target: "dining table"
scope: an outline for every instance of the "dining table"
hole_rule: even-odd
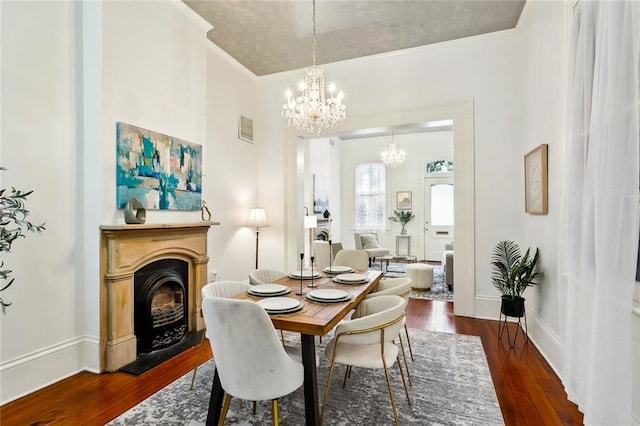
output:
[[[360,303],[371,290],[376,287],[383,275],[382,271],[367,270],[354,272],[366,276],[366,282],[355,284],[346,284],[335,281],[333,275],[320,271],[320,276],[312,280],[308,278],[291,278],[291,274],[273,282],[292,288],[286,297],[296,298],[305,304],[302,309],[296,312],[285,314],[269,314],[276,329],[300,333],[302,360],[304,375],[305,422],[307,426],[320,425],[319,398],[317,380],[315,336],[325,336]],[[216,369],[213,381],[207,417],[206,425],[218,425],[224,394],[218,374]],[[340,302],[325,302],[310,300],[306,294],[316,289],[337,289],[345,291],[352,296],[349,300]],[[258,301],[262,298],[248,293],[236,295],[235,298]]]

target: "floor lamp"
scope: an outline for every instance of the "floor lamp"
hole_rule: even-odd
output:
[[[264,208],[260,207],[253,207],[250,211],[247,226],[254,227],[256,228],[256,238],[255,261],[255,269],[258,269],[258,259],[259,237],[259,228],[264,227],[268,227],[270,226],[267,220],[266,214]]]
[[[317,226],[317,216],[308,214],[308,208],[304,207],[306,213],[304,217],[304,229],[309,229],[309,261],[313,263],[312,256],[312,229],[315,229]]]

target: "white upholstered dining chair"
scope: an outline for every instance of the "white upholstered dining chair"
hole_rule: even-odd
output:
[[[249,272],[249,281],[251,285],[267,284],[272,283],[277,280],[286,276],[287,274],[281,271],[272,269],[257,269]]]
[[[248,283],[240,281],[215,281],[205,285],[201,290],[202,301],[203,300],[208,297],[229,298],[247,291],[251,287]],[[203,342],[205,337],[208,337],[206,327],[202,334],[202,338],[197,352],[190,389],[193,389],[198,367],[198,363]],[[200,313],[202,317],[202,309]]]
[[[320,419],[321,424],[325,411],[335,364],[341,364],[346,365],[345,380],[352,367],[383,369],[385,374],[396,425],[400,424],[393,395],[389,373],[389,368],[398,361],[399,354],[398,347],[392,342],[397,338],[402,327],[402,321],[405,316],[405,301],[402,297],[394,295],[386,295],[363,300],[357,307],[351,320],[340,324],[336,327],[335,336],[328,344],[325,350],[325,354],[331,361],[330,368],[323,400]],[[411,404],[402,368],[398,364],[409,406]]]
[[[303,365],[289,356],[276,336],[274,327],[266,311],[259,304],[247,300],[218,298],[204,298],[202,303],[203,315],[208,332],[210,344],[215,356],[216,367],[222,388],[226,394],[223,405],[219,425],[223,425],[232,397],[253,401],[272,400],[273,425],[278,425],[278,399],[295,391],[303,384],[304,376]]]
[[[343,249],[336,254],[334,265],[339,266],[347,266],[352,268],[358,271],[364,271],[368,270],[368,260],[369,262],[368,254],[363,250],[359,250]]]

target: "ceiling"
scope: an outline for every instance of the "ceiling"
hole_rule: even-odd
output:
[[[418,1],[396,0],[355,0],[349,1],[317,0],[316,8],[317,65],[388,52],[515,28],[526,0],[422,0]],[[258,76],[304,68],[312,64],[313,0],[265,0],[259,1],[231,0],[183,0],[187,5],[214,26],[207,36],[210,40]]]

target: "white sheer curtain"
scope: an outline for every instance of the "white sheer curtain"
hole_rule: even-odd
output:
[[[582,0],[575,6],[571,51],[573,65],[569,79],[569,114],[565,177],[560,225],[559,272],[563,318],[560,337],[563,350],[562,377],[569,399],[577,403],[587,425],[631,425],[632,369],[632,307],[639,226],[640,122],[638,102],[640,38],[640,1],[599,1]]]

